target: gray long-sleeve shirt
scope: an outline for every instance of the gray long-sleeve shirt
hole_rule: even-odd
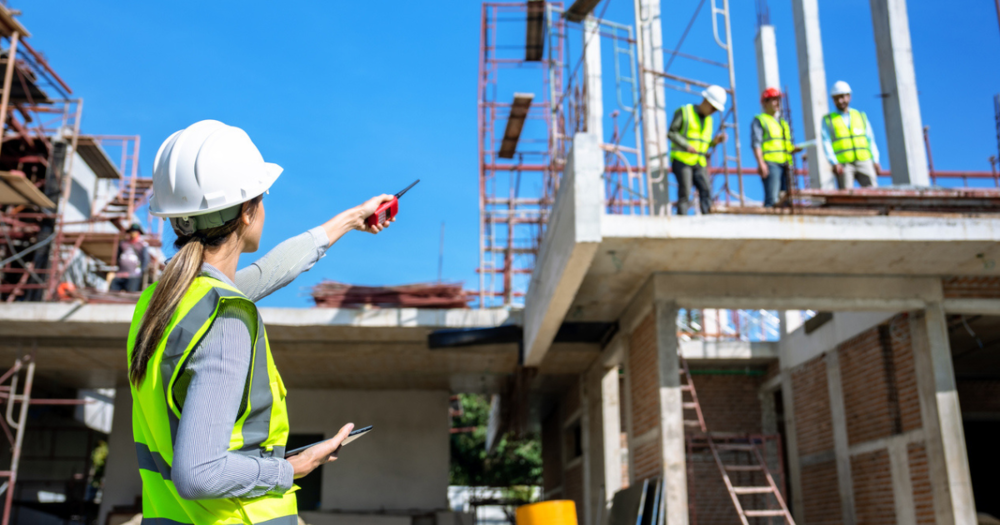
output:
[[[293,485],[293,470],[289,462],[281,458],[250,457],[228,451],[230,438],[244,391],[246,376],[241,371],[249,370],[252,342],[249,326],[256,321],[255,313],[244,305],[228,304],[219,313],[202,341],[193,351],[186,369],[191,376],[174,445],[174,459],[171,474],[179,494],[186,499],[251,498],[270,492],[284,493]],[[210,264],[203,264],[203,273],[237,288],[255,302],[288,284],[324,256],[330,240],[321,226],[281,243],[256,262],[236,273],[235,283]]]

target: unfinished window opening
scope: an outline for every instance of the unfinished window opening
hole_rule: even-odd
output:
[[[1000,519],[1000,500],[995,496],[1000,490],[1000,479],[996,474],[1000,469],[1000,449],[996,445],[996,436],[1000,435],[1000,316],[949,315],[947,320],[953,363],[963,422],[967,452],[975,503],[977,512],[984,513]]]

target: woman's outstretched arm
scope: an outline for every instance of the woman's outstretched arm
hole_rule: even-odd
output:
[[[309,270],[321,258],[325,255],[327,249],[349,231],[356,230],[377,233],[388,226],[388,222],[374,227],[367,226],[363,221],[374,212],[378,205],[391,199],[391,195],[383,195],[373,198],[361,205],[344,211],[325,223],[304,233],[286,240],[249,266],[236,272],[235,281],[237,288],[253,301],[256,302],[288,284],[302,273]]]

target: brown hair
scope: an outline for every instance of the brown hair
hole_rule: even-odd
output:
[[[240,229],[242,213],[248,213],[252,221],[256,214],[262,195],[244,203],[239,215],[221,226],[197,231],[189,235],[179,235],[173,246],[179,251],[168,263],[151,297],[140,325],[131,357],[129,369],[129,378],[131,383],[138,387],[144,378],[148,362],[160,342],[176,308],[201,270],[205,248],[218,246],[225,242],[231,234]]]

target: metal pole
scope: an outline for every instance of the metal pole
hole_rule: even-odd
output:
[[[65,268],[60,251],[62,244],[63,222],[63,215],[69,200],[72,188],[72,178],[73,160],[76,156],[82,116],[83,98],[76,99],[76,107],[67,168],[63,175],[64,179],[57,210],[55,237],[51,254],[55,254],[55,269],[50,265],[49,283],[43,298],[46,301],[50,300],[55,292]]]
[[[730,87],[732,98],[733,132],[734,136],[735,160],[738,173],[742,173],[741,164],[741,150],[737,106],[737,98],[733,50],[730,17],[729,0],[723,0],[724,8],[726,40],[727,60]],[[738,175],[738,184],[740,200],[740,205],[745,207],[745,201],[743,177]]]
[[[14,71],[13,71],[16,60],[16,52],[19,39],[19,31],[14,31],[10,38],[10,47],[9,47],[4,79],[2,96],[0,96],[0,118],[2,118],[2,124],[0,124],[0,141],[5,134],[7,117],[7,111],[9,100],[9,95]]]
[[[442,282],[443,268],[443,260],[444,252],[443,248],[444,244],[445,224],[446,223],[442,222],[441,227],[439,250],[438,273],[438,282],[441,283]]]
[[[484,217],[485,211],[485,166],[486,160],[484,156],[485,126],[484,120],[485,112],[485,97],[486,93],[484,71],[487,59],[486,44],[486,38],[488,19],[488,7],[485,3],[482,7],[482,22],[480,46],[480,59],[478,75],[478,89],[479,109],[477,115],[479,134],[479,157],[480,161],[479,174],[479,243],[480,250],[479,259],[479,308],[485,308],[485,247]]]
[[[13,497],[22,445],[26,425],[26,421],[32,388],[35,365],[34,360],[29,360],[28,364],[24,389],[21,397],[21,406],[15,440],[12,454],[10,474],[9,482],[7,487],[5,503],[2,521],[0,525],[9,525],[10,515],[13,501]],[[10,402],[13,403],[16,392],[12,387]]]

